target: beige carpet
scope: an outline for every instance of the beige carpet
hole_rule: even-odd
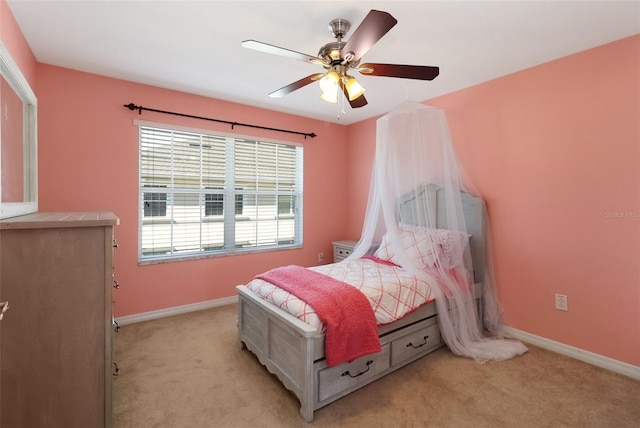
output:
[[[324,427],[640,427],[640,382],[539,348],[531,347],[527,354],[511,360],[480,365],[470,360],[453,356],[446,347],[315,412],[314,421],[309,425],[300,417],[298,400],[265,370],[249,351],[239,349],[236,336],[236,304],[213,309],[125,326],[115,335],[116,359],[121,373],[113,382],[114,428],[174,427],[296,427],[310,425]]]

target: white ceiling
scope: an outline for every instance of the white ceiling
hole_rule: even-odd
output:
[[[386,113],[405,100],[423,101],[593,47],[640,33],[640,1],[628,1],[278,1],[111,1],[7,0],[8,5],[39,62],[264,108],[337,123],[349,124]],[[252,39],[315,56],[322,45],[335,41],[327,25],[334,18],[348,19],[353,24],[348,38],[371,9],[388,11],[399,23],[364,55],[362,62],[372,62],[440,66],[440,74],[433,82],[353,74],[366,88],[367,106],[355,110],[344,104],[345,115],[340,115],[341,106],[321,101],[317,84],[311,84],[282,98],[269,98],[267,94],[310,74],[323,71],[321,66],[242,48],[241,40]],[[171,105],[146,107],[170,109]],[[142,103],[126,98],[123,102]]]

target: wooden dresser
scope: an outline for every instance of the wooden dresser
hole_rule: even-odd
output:
[[[111,212],[81,212],[75,213],[36,213],[0,221],[0,300],[9,302],[10,307],[0,324],[0,426],[8,427],[111,427],[111,388],[113,369],[112,339],[113,327],[112,309],[114,228],[120,220]]]

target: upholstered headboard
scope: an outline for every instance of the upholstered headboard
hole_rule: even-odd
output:
[[[404,196],[398,201],[397,208],[398,216],[403,222],[423,226],[424,220],[415,216],[414,212],[429,212],[429,218],[435,218],[436,228],[448,229],[445,196],[445,190],[441,187],[433,184],[429,184],[419,188]],[[484,223],[484,204],[482,199],[461,191],[460,195],[467,231],[471,235],[470,242],[470,248],[474,270],[474,276],[476,283],[484,280],[484,258],[485,246]]]

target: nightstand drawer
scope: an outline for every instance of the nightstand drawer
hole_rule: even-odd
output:
[[[339,258],[345,258],[351,254],[353,250],[352,248],[336,247],[334,250],[334,257]]]
[[[353,251],[354,248],[358,241],[333,241],[334,255],[334,263],[341,261],[348,257]]]

